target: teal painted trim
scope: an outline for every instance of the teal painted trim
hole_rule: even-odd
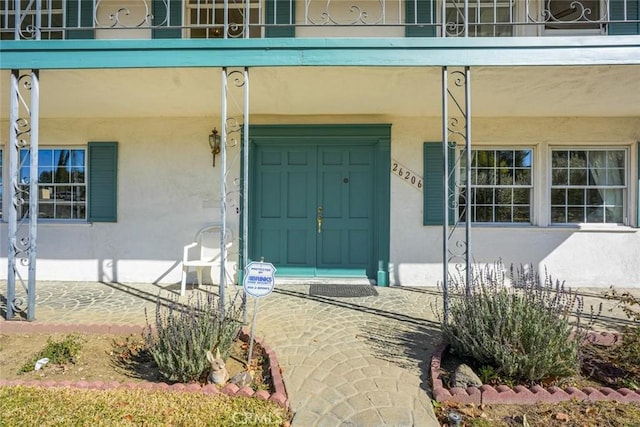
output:
[[[640,228],[640,140],[637,144],[637,194],[636,207],[637,211],[636,226],[638,228]]]
[[[251,138],[276,138],[279,140],[284,140],[302,138],[317,138],[325,141],[329,137],[346,137],[350,138],[358,137],[369,138],[373,137],[380,138],[390,138],[390,124],[377,124],[327,124],[313,125],[250,125],[250,134]],[[313,141],[301,141],[301,143],[307,142],[312,143],[316,143]]]
[[[376,205],[378,209],[376,218],[377,262],[378,267],[376,279],[377,286],[388,286],[389,282],[389,271],[388,269],[390,257],[390,212],[391,210],[390,201],[391,140],[390,135],[391,128],[387,125],[386,132],[388,136],[381,138],[377,144],[376,161],[377,170],[381,172],[376,174]]]
[[[337,278],[341,277],[346,278],[367,278],[366,270],[362,269],[329,269],[310,267],[300,267],[278,266],[275,276],[278,277],[299,277],[303,278],[308,277],[308,278],[319,277],[330,277]]]
[[[389,285],[388,280],[388,272],[384,270],[384,265],[383,267],[382,262],[377,272],[377,276],[376,285],[379,286],[385,287]]]
[[[361,278],[367,278],[367,274],[365,269],[355,269],[323,268],[317,268],[315,274],[318,277],[330,277]]]
[[[443,212],[443,178],[444,174],[443,165],[442,142],[425,142],[423,146],[423,180],[424,184],[423,193],[423,225],[442,225],[444,216]]]
[[[423,193],[423,225],[427,226],[442,225],[444,217],[444,194],[443,183],[444,177],[443,142],[424,142],[423,149],[423,180],[424,184]],[[449,148],[448,160],[450,173],[449,186],[449,195],[455,194],[455,184],[454,180],[455,174],[451,174],[455,166],[455,149]],[[449,208],[449,225],[453,224],[457,215],[455,209]]]
[[[278,277],[308,277],[310,278],[315,277],[316,272],[314,267],[294,267],[278,266],[277,270],[275,274],[276,281]]]
[[[118,142],[88,142],[88,194],[87,213],[88,221],[93,222],[117,222],[117,162]]]
[[[621,36],[595,37],[441,38],[407,38],[385,39],[342,38],[330,39],[298,39],[292,38],[183,40],[179,39],[135,40],[84,40],[0,41],[1,62],[0,69],[77,69],[110,68],[198,67],[245,66],[251,67],[274,66],[515,66],[640,64],[640,36]]]

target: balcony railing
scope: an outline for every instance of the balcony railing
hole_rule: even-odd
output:
[[[640,0],[92,0],[0,0],[0,38],[5,39],[20,39],[137,38],[249,38],[272,37],[502,37],[523,36],[640,34]]]

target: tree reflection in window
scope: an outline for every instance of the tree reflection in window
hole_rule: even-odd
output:
[[[471,190],[470,197],[466,198],[465,175],[466,164],[463,156],[460,169],[459,215],[461,220],[465,220],[469,209],[471,221],[479,223],[531,223],[532,175],[532,149],[490,149],[488,150],[472,150],[471,157]]]
[[[557,149],[552,151],[551,196],[551,223],[624,223],[626,184],[626,150],[620,149],[609,150],[601,149]]]
[[[77,219],[82,220],[86,219],[86,182],[85,149],[39,149],[38,154],[38,217],[49,219]],[[21,153],[21,185],[27,188],[30,179],[29,166],[29,151],[24,149]],[[22,211],[21,217],[26,215],[28,211],[25,206]]]

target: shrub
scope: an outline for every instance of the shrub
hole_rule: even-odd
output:
[[[547,378],[569,376],[577,372],[579,364],[578,353],[579,343],[587,332],[579,322],[583,309],[582,299],[546,274],[542,281],[532,266],[510,269],[510,283],[507,283],[502,264],[497,262],[493,267],[481,267],[474,265],[472,273],[472,283],[466,284],[464,278],[451,279],[449,287],[450,303],[447,323],[442,322],[443,335],[456,352],[474,359],[481,365],[493,366],[498,374],[509,380],[533,383]],[[576,316],[577,326],[572,325],[571,315]]]
[[[159,298],[156,305],[155,330],[150,325],[148,319],[144,334],[146,346],[157,364],[160,374],[170,381],[183,382],[189,382],[198,381],[208,370],[210,365],[206,358],[206,350],[219,350],[221,355],[224,359],[228,357],[232,344],[239,332],[241,326],[240,317],[240,309],[234,305],[226,308],[224,317],[220,315],[218,300],[211,294],[204,296],[199,292],[195,297],[191,296],[186,305],[181,305],[175,300],[165,305]]]
[[[82,347],[83,340],[81,336],[77,334],[70,334],[60,341],[54,341],[50,336],[47,340],[45,347],[35,355],[30,358],[28,362],[20,368],[19,373],[23,373],[33,371],[35,367],[35,363],[40,359],[45,358],[49,358],[49,363],[58,364],[75,363],[75,360]]]
[[[640,358],[640,327],[627,327],[622,337],[622,341],[616,349],[615,355],[619,366],[628,371],[634,371],[638,375],[640,375],[640,368],[639,364]]]
[[[633,326],[625,326],[622,338],[622,342],[615,348],[614,361],[623,369],[640,375],[640,368],[638,364],[640,360],[640,298],[634,296],[628,292],[618,293],[612,286],[609,291],[605,293],[605,299],[617,301],[616,305],[620,307],[627,317],[633,322]]]

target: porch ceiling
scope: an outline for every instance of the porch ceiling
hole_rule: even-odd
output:
[[[437,67],[424,68],[374,67],[283,67],[279,68],[251,68],[250,73],[250,110],[252,115],[272,114],[281,115],[381,115],[439,116],[441,112],[441,69]],[[173,116],[196,117],[219,116],[221,106],[221,74],[219,68],[175,68],[161,69],[42,70],[40,108],[42,118],[69,117],[128,117]],[[472,112],[476,117],[575,116],[640,116],[640,65],[625,66],[559,67],[477,67],[472,69]],[[7,120],[9,111],[9,71],[2,71],[0,79],[0,117]]]

